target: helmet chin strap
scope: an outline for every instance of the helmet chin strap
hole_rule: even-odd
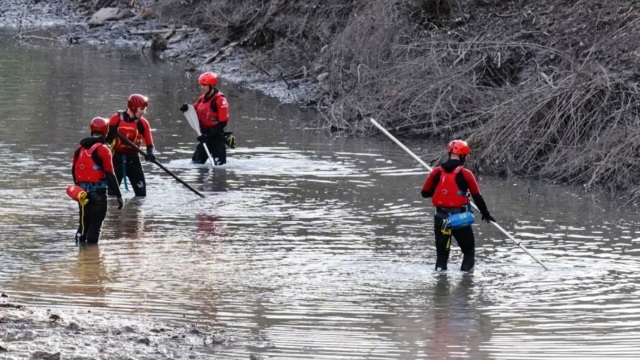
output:
[[[460,156],[459,156],[461,163],[464,164],[466,160],[467,156],[466,155],[462,155]]]

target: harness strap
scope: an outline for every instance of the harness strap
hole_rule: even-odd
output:
[[[107,182],[101,181],[99,182],[94,183],[88,182],[83,182],[77,183],[77,185],[84,189],[87,192],[93,192],[97,190],[107,189]]]

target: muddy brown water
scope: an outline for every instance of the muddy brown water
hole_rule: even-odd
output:
[[[196,97],[195,79],[187,77],[180,66],[152,61],[138,51],[18,46],[5,35],[0,35],[0,198],[0,290],[19,303],[50,309],[87,309],[117,317],[139,317],[223,328],[234,337],[230,344],[200,349],[204,355],[222,359],[246,359],[249,352],[276,359],[503,359],[636,358],[640,345],[640,316],[638,280],[640,241],[637,209],[607,196],[585,194],[576,189],[517,179],[479,178],[483,193],[497,220],[551,269],[546,271],[488,223],[475,225],[478,259],[474,274],[459,273],[460,252],[453,250],[449,273],[434,274],[431,208],[418,194],[427,172],[388,139],[344,139],[302,128],[315,115],[223,82],[222,88],[231,103],[231,126],[239,142],[224,168],[195,167],[189,162],[196,136],[178,111],[179,104]],[[75,143],[87,134],[87,124],[94,115],[107,116],[124,106],[127,95],[136,91],[151,96],[149,113],[160,161],[207,197],[202,200],[154,166],[146,165],[149,197],[140,200],[125,191],[126,207],[121,211],[110,208],[99,247],[77,249],[73,240],[77,220],[75,204],[64,193],[71,181],[70,162]],[[439,148],[414,142],[405,143],[417,153],[434,157]]]

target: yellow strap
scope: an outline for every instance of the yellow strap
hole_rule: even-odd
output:
[[[87,197],[87,193],[84,191],[78,195],[78,201],[83,208],[89,201],[89,200]]]
[[[441,229],[441,233],[446,236],[448,237],[446,245],[446,249],[447,251],[450,247],[452,234],[452,230],[451,229],[447,229],[444,225]]]
[[[81,203],[81,236],[83,236],[85,235],[84,220],[84,205],[87,203],[85,202],[86,203]]]

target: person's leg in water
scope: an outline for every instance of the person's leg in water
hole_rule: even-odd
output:
[[[79,226],[75,236],[76,244],[80,244],[86,241],[86,230],[88,227],[89,222],[88,205],[90,204],[86,204],[83,206],[79,204]]]
[[[436,250],[436,263],[435,267],[436,271],[442,271],[447,270],[447,266],[450,252],[451,236],[450,234],[444,234],[442,231],[442,226],[444,219],[436,215],[434,218],[434,231]]]
[[[222,133],[217,136],[211,141],[207,142],[212,156],[214,160],[215,165],[222,165],[226,164],[226,145],[224,135],[224,133]]]
[[[201,164],[205,164],[207,161],[208,157],[204,148],[203,143],[198,143],[194,152],[192,156],[192,161],[195,163]]]
[[[455,238],[463,254],[463,258],[461,266],[461,270],[466,272],[471,271],[474,266],[475,262],[475,240],[473,231],[472,226],[467,226],[453,231],[453,235]]]
[[[127,159],[127,176],[136,196],[139,197],[146,197],[146,182],[144,172],[140,158],[137,154]]]
[[[85,205],[85,217],[86,221],[85,234],[87,244],[97,244],[100,237],[102,225],[106,216],[107,208],[107,198],[105,189],[98,192],[92,192],[88,194],[89,201],[87,205]]]
[[[123,155],[120,153],[114,153],[112,160],[113,159],[114,172],[119,185],[122,184],[123,174],[123,163],[122,159]],[[115,196],[116,194],[110,189],[108,189],[107,194],[110,196]]]

